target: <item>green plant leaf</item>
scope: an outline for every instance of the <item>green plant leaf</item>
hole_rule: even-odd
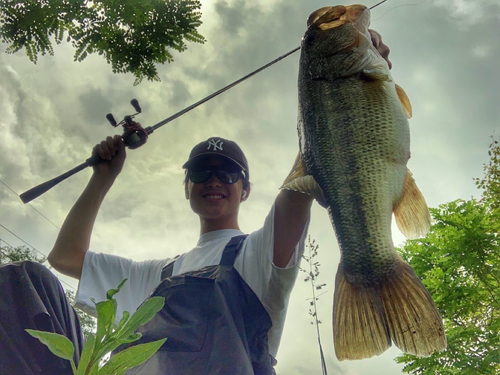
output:
[[[117,307],[117,302],[114,298],[109,300],[101,301],[96,304],[97,317],[97,321],[96,346],[99,346],[103,339],[104,338],[110,335],[114,326],[115,319]]]
[[[89,333],[86,340],[80,359],[79,365],[78,368],[78,375],[85,375],[85,372],[88,366],[94,350],[95,344],[95,336],[91,333]]]
[[[68,360],[72,360],[74,353],[74,347],[72,342],[66,337],[62,335],[54,333],[34,330],[30,329],[25,330],[32,336],[40,340],[40,342],[47,346],[50,351],[57,356]]]
[[[126,344],[139,340],[142,336],[142,334],[140,333],[136,333],[132,334],[127,337],[119,339],[120,344]]]
[[[118,325],[115,330],[115,332],[117,332],[121,331],[124,326],[128,320],[130,316],[130,314],[128,311],[124,311],[123,314],[123,315]]]
[[[134,333],[137,328],[142,325],[150,321],[154,316],[157,312],[161,310],[165,303],[165,297],[152,297],[145,301],[137,310],[123,328],[120,333],[119,331],[116,337],[122,338],[127,337]]]
[[[113,296],[117,294],[128,279],[124,279],[119,285],[116,289],[111,289],[107,291],[107,298],[108,300],[113,298]]]
[[[138,340],[142,337],[142,333],[135,333],[128,336],[129,337],[117,338],[115,337],[109,338],[105,341],[104,345],[99,349],[99,353],[98,351],[96,356],[101,357],[108,353],[113,351],[121,345],[124,344],[128,344]]]
[[[137,345],[129,348],[113,356],[104,367],[99,370],[98,375],[122,375],[128,369],[138,366],[147,360],[158,351],[160,347],[164,344],[167,339],[160,340],[144,344]]]

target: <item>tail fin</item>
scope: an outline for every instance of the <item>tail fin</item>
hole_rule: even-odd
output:
[[[435,352],[446,348],[446,339],[441,318],[430,295],[411,267],[399,258],[397,270],[394,274],[386,277],[379,285],[368,288],[350,283],[341,267],[337,274],[333,313],[333,323],[335,350],[339,361],[367,358],[381,354],[391,346],[391,340],[404,352],[420,356],[428,356]]]
[[[405,352],[419,356],[428,356],[437,351],[445,349],[447,344],[441,317],[429,293],[420,280],[411,266],[400,259],[400,272],[393,276],[391,280],[383,284],[380,290],[380,295],[386,315],[391,337],[397,347]]]
[[[348,281],[340,265],[336,277],[336,283],[334,296],[333,321],[334,342],[336,355],[339,361],[361,359],[379,355],[386,351],[391,345],[391,341],[382,304],[375,289],[356,285]]]

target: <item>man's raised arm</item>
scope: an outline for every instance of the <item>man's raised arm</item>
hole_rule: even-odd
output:
[[[277,195],[275,206],[274,229],[274,249],[273,262],[277,267],[284,268],[288,265],[295,248],[301,237],[310,214],[310,209],[312,204],[313,198],[306,194],[294,191],[287,190],[283,190]]]
[[[122,168],[126,157],[125,148],[120,136],[115,136],[114,138],[110,137],[95,146],[93,152],[99,154],[105,161],[94,167],[94,172],[87,186],[67,216],[57,238],[54,246],[48,257],[49,262],[57,271],[80,280],[85,254],[89,246],[94,223],[101,204],[106,194],[111,187]]]

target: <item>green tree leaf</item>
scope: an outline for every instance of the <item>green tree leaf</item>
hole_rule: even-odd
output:
[[[30,329],[25,330],[32,336],[40,340],[40,342],[47,346],[50,351],[57,356],[65,359],[72,360],[74,353],[74,347],[72,342],[66,337],[62,335],[54,333],[48,332],[39,331]]]
[[[113,356],[108,362],[98,373],[100,375],[121,375],[128,369],[132,368],[141,364],[147,360],[158,351],[161,346],[165,343],[166,339],[160,340],[144,344],[137,345],[129,348]]]
[[[29,59],[36,64],[39,55],[54,54],[51,39],[58,44],[65,40],[75,48],[74,61],[82,61],[89,55],[95,53],[103,56],[110,65],[114,73],[133,73],[136,85],[146,78],[153,81],[160,81],[155,64],[162,64],[173,61],[171,50],[181,52],[187,49],[186,41],[204,44],[205,40],[197,31],[201,24],[201,2],[197,0],[86,1],[38,0],[26,0],[24,1],[3,1],[0,10],[0,41],[11,44],[6,48],[6,53],[14,53],[24,48]]]
[[[489,153],[490,161],[484,168],[485,176],[481,179],[475,179],[477,185],[482,191],[481,199],[455,200],[430,210],[434,221],[429,234],[424,238],[406,241],[405,245],[400,250],[403,258],[413,267],[432,296],[443,318],[448,344],[448,349],[425,358],[404,354],[394,359],[399,363],[405,363],[404,372],[415,374],[500,374],[500,243],[498,234],[500,230],[500,150],[497,142],[492,142]]]

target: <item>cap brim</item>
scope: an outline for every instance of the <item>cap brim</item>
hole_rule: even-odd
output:
[[[201,159],[207,156],[212,155],[216,155],[224,158],[229,160],[233,162],[237,165],[244,171],[246,171],[246,168],[240,163],[234,159],[226,155],[224,155],[218,152],[204,152],[206,153],[199,154],[194,157],[186,162],[182,167],[184,169],[188,169],[195,163]]]

